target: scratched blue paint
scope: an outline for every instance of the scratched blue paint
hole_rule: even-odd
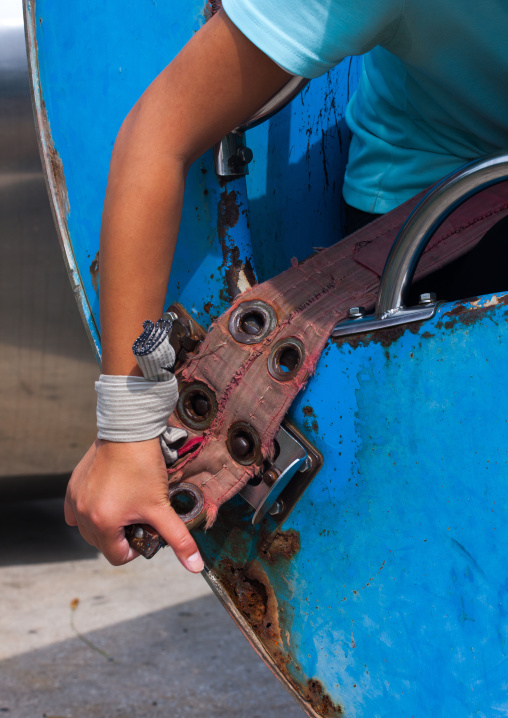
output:
[[[506,598],[508,587],[508,428],[506,359],[508,348],[506,329],[507,307],[485,298],[470,307],[469,322],[453,321],[453,305],[445,305],[415,333],[409,329],[389,346],[369,340],[363,345],[331,343],[320,360],[317,373],[291,408],[292,420],[323,454],[325,464],[279,529],[299,531],[301,548],[291,560],[271,565],[259,558],[277,598],[285,650],[295,659],[287,668],[298,683],[318,677],[332,699],[343,707],[345,717],[418,716],[495,716],[508,714],[508,624]],[[200,538],[210,555],[238,554],[239,538],[235,535],[228,546],[213,546],[213,531]],[[255,532],[243,547],[243,559],[253,556],[258,537]]]

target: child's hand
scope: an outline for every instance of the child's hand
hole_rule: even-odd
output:
[[[131,524],[144,523],[151,525],[173,549],[180,562],[191,572],[198,573],[203,569],[203,563],[196,544],[186,527],[169,503],[167,474],[158,437],[147,441],[128,443],[114,443],[97,439],[85,455],[72,474],[67,490],[65,502],[65,519],[69,525],[78,527],[84,539],[103,553],[113,565],[121,565],[139,556],[129,545],[125,537],[124,527]]]

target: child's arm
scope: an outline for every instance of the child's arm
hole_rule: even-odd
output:
[[[100,291],[103,362],[103,374],[139,374],[131,349],[145,319],[157,320],[161,316],[179,227],[186,174],[191,163],[228,132],[245,120],[289,80],[290,76],[245,38],[224,13],[219,12],[196,34],[175,59],[151,84],[125,120],[116,141],[112,158],[102,222],[100,254]],[[202,565],[195,542],[169,504],[167,496],[167,477],[158,438],[147,441],[121,444],[97,440],[74,471],[67,493],[65,511],[67,523],[78,526],[85,539],[102,551],[108,560],[117,566],[135,557],[125,538],[122,527],[134,523],[150,523],[173,548],[180,561],[190,570],[199,571]]]

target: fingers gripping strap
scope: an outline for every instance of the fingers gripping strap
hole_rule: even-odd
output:
[[[159,436],[165,432],[169,417],[177,403],[178,397],[177,381],[172,374],[168,380],[159,382],[150,381],[142,377],[101,375],[95,386],[97,394],[97,416],[98,438],[116,442],[130,442],[147,440]]]

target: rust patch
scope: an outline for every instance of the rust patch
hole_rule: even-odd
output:
[[[99,250],[95,256],[95,257],[90,266],[90,272],[92,284],[96,293],[98,293],[99,289]]]
[[[338,705],[334,704],[330,698],[326,693],[320,681],[316,679],[311,679],[307,681],[307,689],[304,694],[305,699],[311,704],[315,711],[325,718],[334,718],[337,716],[343,715],[343,709]]]
[[[32,60],[36,62],[36,72],[31,74],[31,84],[39,136],[39,147],[44,160],[44,167],[55,212],[64,224],[70,212],[70,209],[62,161],[54,145],[47,110],[38,83],[40,77],[39,64],[39,56],[36,33],[36,21],[35,2],[29,4],[32,33],[28,33],[29,67]],[[39,16],[39,24],[43,24],[43,18]],[[64,236],[59,238],[64,242]]]
[[[218,205],[217,228],[219,237],[222,243],[225,240],[229,229],[233,227],[237,224],[239,217],[239,206],[237,200],[237,194],[235,190],[231,190],[228,194],[227,188],[221,193]]]
[[[367,346],[374,342],[387,349],[393,343],[402,337],[406,331],[410,331],[414,334],[418,334],[422,326],[423,322],[412,322],[412,323],[380,329],[366,334],[361,334],[331,339],[339,347],[345,344],[349,345],[352,349],[356,349],[360,346]]]
[[[435,326],[440,329],[444,327],[447,331],[452,329],[459,323],[465,326],[469,326],[474,324],[498,306],[508,306],[508,294],[499,296],[495,295],[483,306],[478,306],[479,299],[471,300],[471,306],[469,307],[463,304],[458,304],[449,311],[443,314],[440,320]]]
[[[218,563],[217,572],[225,589],[263,643],[278,669],[295,691],[315,712],[324,718],[336,718],[343,715],[343,709],[333,702],[318,679],[305,677],[301,668],[283,648],[284,644],[279,619],[278,603],[266,573],[258,561],[253,561],[244,567],[227,558]],[[298,532],[276,532],[267,549],[273,556],[294,555],[293,550],[299,550],[300,544]]]
[[[313,416],[314,416],[314,411],[312,407],[313,406],[307,405],[302,408],[303,414],[308,417]]]
[[[267,560],[268,563],[273,564],[279,559],[290,560],[300,549],[301,545],[299,532],[291,529],[286,531],[277,531],[260,545],[259,550],[260,555]]]
[[[210,301],[206,303],[203,308],[204,308],[204,310],[207,314],[211,311],[212,305],[212,301],[211,303]]]
[[[259,635],[272,645],[279,645],[281,641],[276,598],[265,572],[257,561],[253,561],[247,566],[241,566],[229,559],[225,559],[220,562],[220,575],[226,589],[233,599],[236,605]]]
[[[221,299],[226,301],[231,302],[245,289],[256,284],[256,279],[252,265],[249,259],[243,260],[240,256],[240,251],[229,235],[229,230],[237,224],[240,217],[240,207],[238,195],[234,189],[229,192],[225,189],[221,194],[218,204],[217,221],[217,232],[222,248],[225,284],[224,290],[221,290]]]

